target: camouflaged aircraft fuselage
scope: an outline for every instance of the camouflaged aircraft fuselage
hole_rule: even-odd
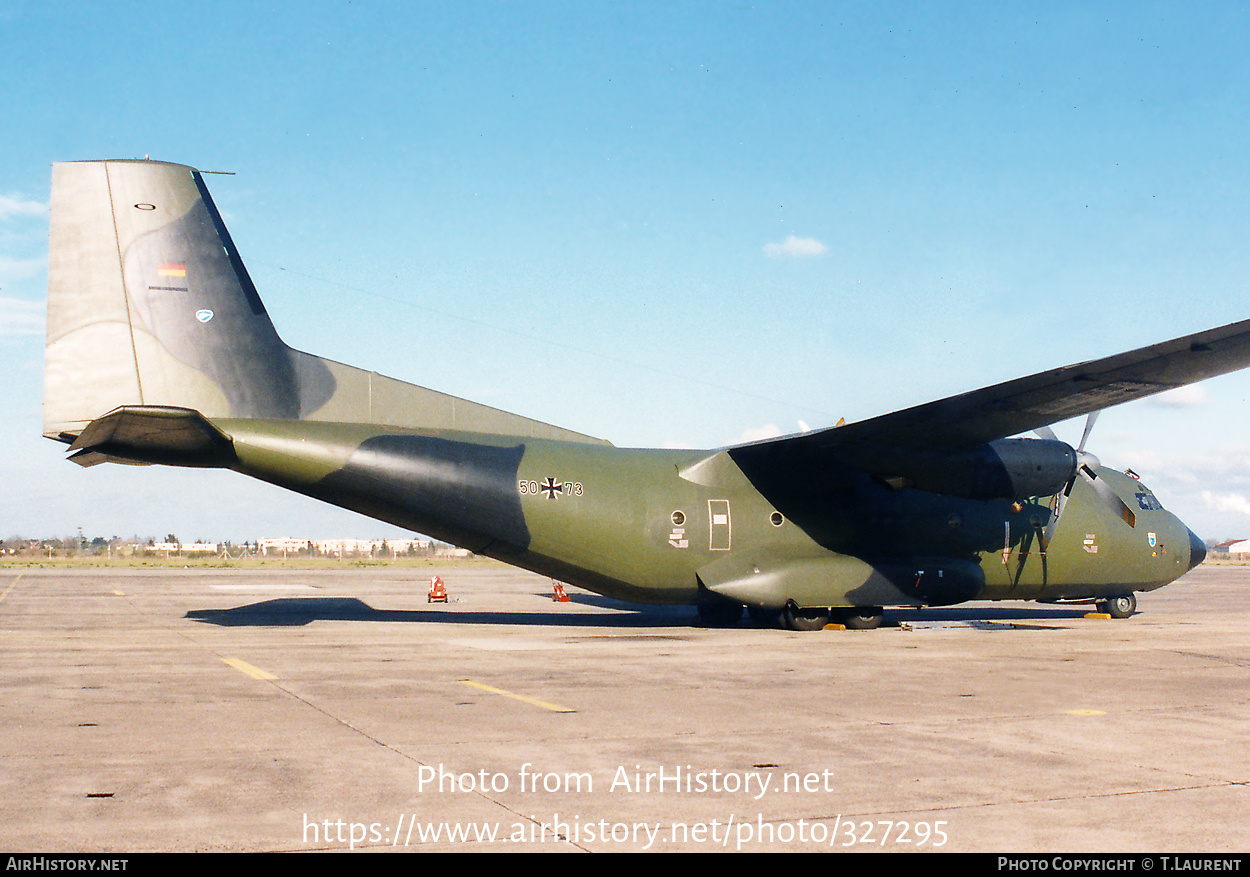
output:
[[[637,602],[677,603],[802,614],[898,605],[946,605],[974,599],[1114,599],[1168,584],[1203,559],[1201,541],[1136,478],[1101,466],[1090,454],[1056,440],[1006,437],[1250,364],[1250,324],[1242,323],[1021,379],[859,422],[758,443],[700,451],[632,449],[290,349],[281,341],[198,172],[185,166],[151,161],[68,162],[54,165],[44,434],[69,444],[79,464],[116,461],[227,468],[609,596]]]

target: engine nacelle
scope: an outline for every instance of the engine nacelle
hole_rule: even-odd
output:
[[[1001,439],[981,447],[982,459],[978,461],[972,498],[1017,498],[1053,495],[1063,489],[1076,472],[1078,461],[1077,451],[1062,441],[1030,439]]]
[[[1053,495],[1063,489],[1076,472],[1078,464],[1078,452],[1065,442],[1043,439],[1001,439],[981,445],[967,451],[945,451],[921,448],[875,446],[868,448],[848,448],[842,453],[846,460],[894,488],[911,487],[925,491],[978,500],[1015,499]]]

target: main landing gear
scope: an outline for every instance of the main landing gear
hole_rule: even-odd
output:
[[[881,626],[883,619],[883,608],[878,606],[847,607],[830,609],[826,607],[801,607],[790,600],[783,608],[775,608],[750,605],[745,607],[752,622],[761,627],[779,627],[794,631],[809,631],[820,630],[830,623],[839,623],[852,630],[872,630]],[[726,627],[736,625],[742,616],[743,604],[717,595],[705,594],[698,604],[698,624],[705,627]]]
[[[820,630],[828,623],[842,623],[847,629],[858,630],[869,630],[879,628],[883,620],[883,607],[851,607],[830,609],[813,607],[801,608],[791,601],[786,606],[781,613],[782,626],[789,630],[800,631]]]
[[[784,628],[795,631],[804,631],[821,630],[830,621],[830,610],[826,608],[799,607],[791,600],[786,605],[782,611],[781,618]]]
[[[848,629],[861,630],[869,630],[878,628],[883,622],[883,607],[853,607],[836,610],[841,616],[841,621]]]

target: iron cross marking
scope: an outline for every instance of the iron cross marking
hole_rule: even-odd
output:
[[[564,485],[555,483],[553,477],[548,476],[539,488],[544,492],[549,499],[555,500],[558,494],[562,494]]]

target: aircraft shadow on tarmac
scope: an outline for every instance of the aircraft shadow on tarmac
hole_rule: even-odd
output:
[[[375,609],[356,597],[295,597],[277,598],[226,609],[201,609],[188,611],[184,618],[224,627],[265,627],[304,626],[316,621],[347,621],[618,628],[699,626],[697,618],[687,606],[639,606],[592,595],[578,595],[573,602],[602,608],[605,612],[594,614],[563,612],[556,603],[550,611],[487,611],[461,610],[445,606],[402,610]],[[887,611],[883,627],[897,627],[903,624],[950,624],[1010,628],[1014,622],[1031,622],[1036,625],[1082,618],[1089,607],[1028,604],[1019,606],[966,606],[936,609],[907,608]],[[739,627],[757,627],[744,617]]]
[[[445,606],[406,610],[375,609],[356,597],[289,597],[272,599],[228,609],[189,610],[184,617],[192,620],[228,627],[302,626],[317,621],[397,622],[418,623],[506,624],[528,626],[601,626],[605,627],[688,626],[693,616],[689,607],[639,607],[604,599],[604,607],[614,611],[594,615],[561,613],[557,608],[547,612],[510,612],[459,610]]]

